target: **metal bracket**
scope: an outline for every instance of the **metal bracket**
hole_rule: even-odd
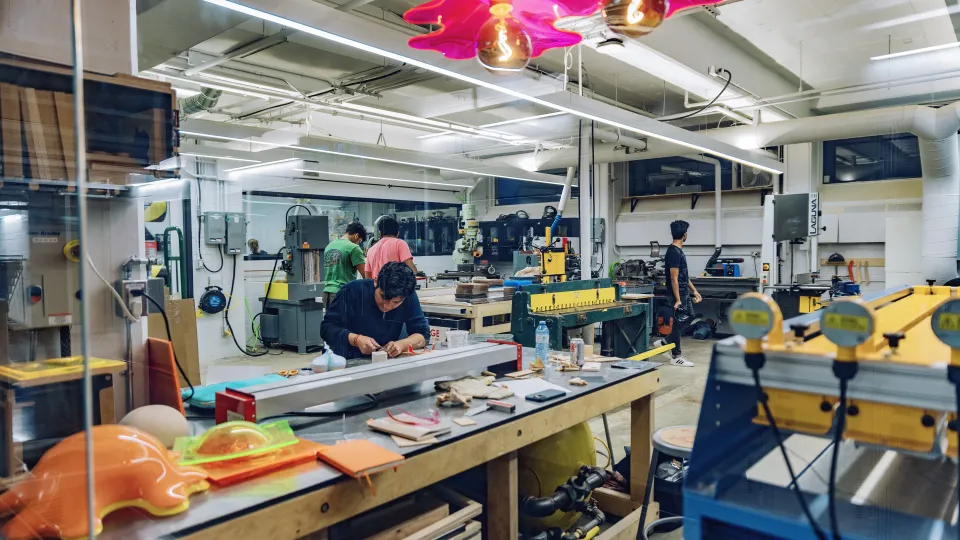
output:
[[[692,194],[691,197],[691,210],[695,209],[697,203],[701,195],[697,194]]]
[[[635,209],[636,205],[639,203],[639,199],[635,198],[632,198],[630,202],[631,207],[630,210],[631,214]]]

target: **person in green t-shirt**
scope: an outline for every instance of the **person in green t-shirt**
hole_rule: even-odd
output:
[[[364,253],[358,244],[366,240],[367,232],[364,226],[358,222],[353,222],[347,225],[345,234],[340,238],[330,243],[324,250],[324,279],[325,283],[322,296],[324,306],[328,306],[343,285],[356,279],[357,274],[364,277],[365,265]]]

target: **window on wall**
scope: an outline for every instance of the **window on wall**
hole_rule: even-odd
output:
[[[716,171],[713,164],[680,157],[665,158],[633,161],[629,163],[629,176],[630,180],[629,191],[630,196],[638,196],[702,192],[713,191]],[[721,159],[721,190],[730,190],[734,188],[731,177],[732,163]]]
[[[555,185],[501,178],[495,178],[495,191],[496,205],[511,205],[537,203],[555,203],[559,202],[563,187],[562,182],[566,174],[566,169],[540,171],[545,174],[552,174],[560,177],[561,183]],[[573,187],[571,193],[571,199],[578,198],[579,188]]]
[[[904,133],[828,141],[823,142],[823,165],[824,183],[839,183],[912,178],[917,178],[922,175],[917,137],[911,134]]]
[[[284,239],[285,216],[287,209],[296,204],[305,206],[313,215],[327,215],[332,240],[344,234],[348,224],[354,221],[362,222],[370,234],[374,233],[374,224],[381,215],[389,215],[397,219],[400,225],[399,238],[407,242],[414,256],[451,255],[458,237],[459,205],[418,201],[402,201],[345,197],[335,198],[316,198],[306,195],[255,191],[244,193],[244,208],[248,219],[247,240],[256,240],[261,251],[271,254],[276,254],[283,245]],[[295,208],[291,213],[307,213],[303,208]]]

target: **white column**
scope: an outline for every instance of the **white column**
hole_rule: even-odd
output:
[[[592,138],[592,127],[590,122],[582,121],[580,130],[579,163],[578,176],[580,233],[579,252],[581,256],[581,279],[589,279],[592,262],[592,201],[590,194],[592,163],[592,154],[591,150]]]

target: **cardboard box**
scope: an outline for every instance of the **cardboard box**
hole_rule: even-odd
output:
[[[201,383],[196,316],[196,307],[194,299],[170,300],[168,291],[165,291],[165,309],[168,316],[174,349],[177,359],[193,385],[198,387]],[[158,313],[151,313],[148,318],[148,336],[167,340],[167,336],[162,315]],[[182,388],[189,387],[181,378],[180,383]]]

